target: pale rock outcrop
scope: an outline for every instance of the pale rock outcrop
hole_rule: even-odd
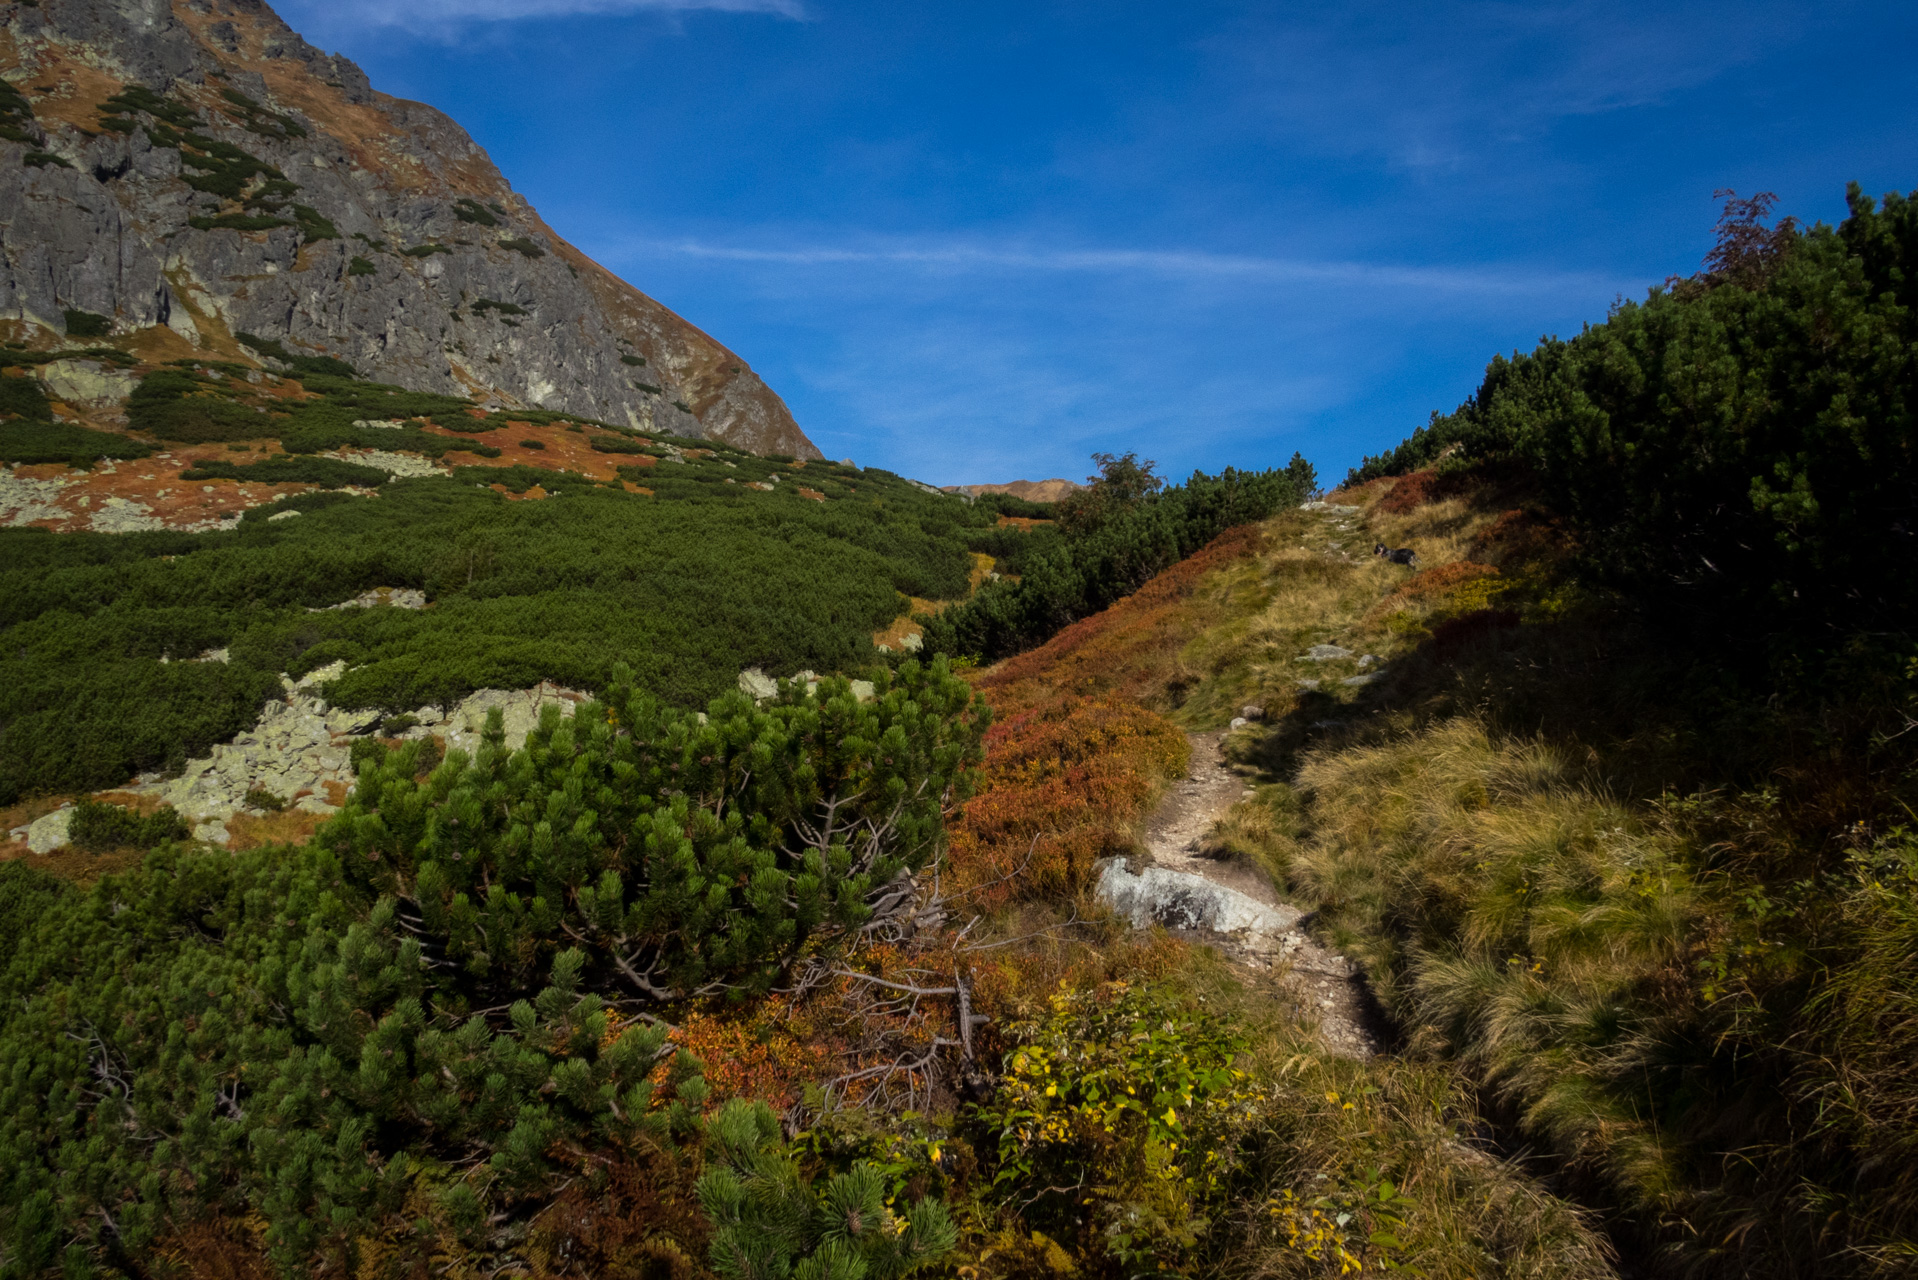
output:
[[[94,407],[124,402],[137,384],[138,378],[134,374],[93,361],[68,359],[55,361],[38,367],[35,372],[44,384],[50,397],[77,407]]]
[[[25,838],[31,853],[44,855],[66,846],[70,842],[69,827],[73,812],[71,805],[63,807],[36,820],[27,826]]]

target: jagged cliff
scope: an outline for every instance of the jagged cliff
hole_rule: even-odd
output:
[[[237,333],[280,342],[289,354],[337,356],[377,380],[507,407],[550,409],[673,434],[714,438],[756,452],[820,458],[779,397],[724,346],[599,266],[551,231],[466,133],[439,110],[376,92],[353,62],[317,51],[258,0],[44,0],[0,6],[0,317],[78,337],[103,322],[155,356],[207,353],[258,362]]]

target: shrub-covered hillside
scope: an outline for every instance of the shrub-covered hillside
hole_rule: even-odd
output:
[[[361,381],[337,360],[297,356],[247,338],[288,373],[189,359],[146,368],[126,403],[132,436],[51,423],[45,398],[0,404],[0,445],[37,460],[56,443],[74,486],[100,485],[103,506],[128,482],[163,501],[178,491],[241,504],[236,528],[119,534],[0,528],[0,628],[8,677],[0,691],[0,804],[30,793],[119,785],[138,771],[177,765],[249,726],[280,681],[343,660],[348,669],[323,689],[331,705],[401,713],[487,688],[523,688],[545,681],[597,692],[622,661],[652,695],[694,709],[733,684],[742,668],[856,673],[879,658],[871,638],[920,602],[966,597],[984,554],[1013,576],[1095,536],[1087,530],[1061,540],[1036,506],[997,494],[972,503],[874,468],[756,456],[736,449],[535,411],[489,412],[463,399]],[[1258,517],[1302,494],[1282,473],[1194,478],[1157,502],[1176,527],[1107,597],[1199,546],[1225,522]],[[423,590],[426,610],[333,608],[377,587]],[[0,361],[26,369],[72,353],[7,350]],[[127,470],[83,472],[105,455]],[[38,381],[13,375],[0,382],[38,392]]]
[[[1288,784],[1281,806],[1243,829],[1243,847],[1269,864],[1339,945],[1358,953],[1412,1053],[1469,1070],[1515,1139],[1535,1144],[1650,1274],[1807,1277],[1908,1275],[1918,1247],[1913,1090],[1918,967],[1914,962],[1916,644],[1911,540],[1918,367],[1910,306],[1918,205],[1893,195],[1880,208],[1853,189],[1851,217],[1837,229],[1764,222],[1765,200],[1732,202],[1705,272],[1659,289],[1574,338],[1492,366],[1477,397],[1355,473],[1345,492],[1379,539],[1420,551],[1419,572],[1381,566],[1371,596],[1321,596],[1329,640],[1384,656],[1387,672],[1355,698],[1300,687],[1281,722],[1242,741],[1242,754]]]
[[[1765,223],[1770,197],[1728,201],[1716,249],[1699,275],[1661,287],[1569,340],[1548,339],[1529,354],[1495,358],[1473,399],[1352,473],[1357,482],[1432,465],[1501,460],[1526,469],[1554,511],[1576,527],[1588,569],[1680,622],[1697,621],[1699,635],[1792,681],[1902,682],[1918,631],[1918,577],[1910,554],[1918,535],[1918,203],[1893,193],[1880,206],[1853,185],[1849,217],[1837,227]]]

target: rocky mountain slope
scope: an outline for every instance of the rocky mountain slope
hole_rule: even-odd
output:
[[[1060,477],[1041,481],[1020,480],[1009,482],[945,486],[944,491],[976,498],[988,494],[1004,494],[1034,502],[1056,502],[1083,486]]]
[[[294,356],[336,356],[374,379],[416,390],[472,397],[486,407],[556,410],[644,430],[713,438],[753,452],[820,458],[781,400],[732,352],[557,237],[461,128],[435,109],[378,93],[353,62],[314,49],[259,0],[44,0],[6,5],[0,50],[0,317],[14,318],[9,338],[37,345],[52,336],[134,338],[133,350],[150,359],[209,356],[274,366],[235,335],[266,338]]]

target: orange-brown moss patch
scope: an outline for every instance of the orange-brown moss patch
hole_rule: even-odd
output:
[[[1473,481],[1466,473],[1442,474],[1433,468],[1407,474],[1390,482],[1390,489],[1377,504],[1377,511],[1388,514],[1405,514],[1422,505],[1460,496],[1471,489]]]
[[[182,481],[178,473],[205,462],[239,458],[224,445],[181,446],[144,458],[79,472],[63,464],[38,464],[19,467],[15,473],[22,478],[69,481],[54,492],[49,502],[62,514],[31,522],[34,526],[58,531],[87,530],[115,498],[136,504],[144,515],[157,519],[167,528],[202,528],[272,501],[282,495],[308,491],[315,486],[304,484],[268,484],[228,480]],[[252,442],[261,453],[271,453],[265,440]]]
[[[227,847],[235,852],[275,844],[298,845],[309,839],[326,820],[324,816],[292,808],[275,813],[237,813],[224,821],[229,834]]]

